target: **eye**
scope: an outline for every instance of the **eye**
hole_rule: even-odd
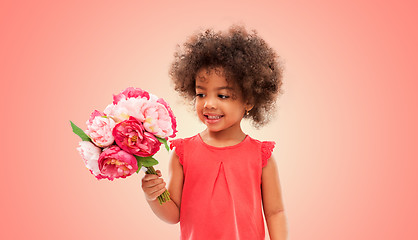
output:
[[[230,97],[226,95],[220,95],[222,94],[218,95],[218,97],[222,99],[226,99]]]
[[[200,93],[199,93],[195,95],[197,96],[195,97],[201,98],[205,96],[204,94]]]

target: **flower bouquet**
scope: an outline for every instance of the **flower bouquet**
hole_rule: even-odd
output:
[[[87,122],[87,129],[85,132],[70,121],[74,133],[78,135],[82,140],[77,149],[81,156],[86,166],[97,179],[107,179],[113,181],[114,178],[125,178],[131,175],[135,172],[139,172],[141,168],[145,168],[147,174],[157,174],[153,166],[159,163],[153,156],[160,148],[163,143],[168,152],[169,149],[167,142],[168,138],[175,137],[176,131],[176,121],[173,113],[168,104],[162,99],[148,92],[138,88],[129,87],[118,94],[113,96],[113,103],[108,105],[103,112],[94,110]],[[158,197],[160,204],[170,200],[168,191],[166,191]]]

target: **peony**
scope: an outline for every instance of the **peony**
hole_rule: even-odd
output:
[[[81,155],[86,166],[97,179],[101,179],[106,178],[113,181],[116,178],[125,178],[138,171],[139,167],[144,167],[147,174],[157,174],[153,166],[159,163],[153,156],[160,149],[162,142],[168,150],[167,141],[169,137],[175,137],[177,124],[173,113],[168,104],[161,98],[139,88],[129,87],[113,96],[113,102],[107,106],[103,112],[97,111],[92,112],[87,123],[87,130],[83,130],[70,121],[73,132],[83,140],[77,149]],[[170,200],[168,191],[166,191],[158,197],[160,204]]]
[[[109,118],[104,114],[96,110],[91,114],[91,115],[90,119],[86,122],[87,126],[87,128],[86,133],[97,146],[102,147],[106,147],[110,145],[114,142],[114,138],[112,134],[112,130],[114,127],[116,123],[115,122],[112,118]]]
[[[164,105],[168,112],[171,119],[171,123],[172,123],[171,127],[173,131],[172,135],[170,135],[167,137],[174,138],[176,135],[176,131],[177,133],[176,126],[177,128],[176,119],[173,112],[167,103],[161,98],[157,100],[157,102],[163,105]]]
[[[142,113],[143,118],[138,118],[143,124],[146,130],[151,133],[158,137],[162,138],[166,138],[175,134],[175,125],[173,129],[173,121],[176,121],[170,115],[169,111],[166,107],[167,104],[162,101],[159,100],[155,101],[149,101],[144,104],[140,110]]]
[[[98,116],[106,116],[105,114],[97,110],[93,111],[90,115],[89,121],[88,119],[86,123],[88,125],[91,125],[92,124],[94,119]]]
[[[95,175],[97,179],[102,179],[101,173],[99,169],[98,160],[101,153],[101,148],[95,146],[92,142],[88,141],[81,141],[78,148],[77,149],[81,156],[86,166],[90,171],[93,175]]]
[[[125,99],[126,100],[129,98],[146,98],[147,100],[150,99],[150,95],[148,92],[138,88],[129,87],[120,93],[116,95],[113,95],[113,104],[116,105],[121,99]]]
[[[112,180],[115,178],[125,178],[135,173],[138,169],[138,164],[136,158],[132,155],[124,151],[116,145],[112,145],[112,146],[104,150],[101,154],[98,160],[98,165],[101,173],[104,178],[109,178],[107,179]]]
[[[129,119],[119,123],[114,127],[113,132],[114,137],[117,145],[124,150],[129,153],[137,155],[142,157],[146,157],[154,155],[159,149],[161,144],[158,140],[154,135],[150,133],[145,131],[144,127],[135,117],[130,117]]]
[[[142,111],[141,110],[148,100],[144,98],[130,98],[126,99],[122,98],[116,103],[118,104],[110,104],[105,108],[104,113],[108,116],[112,118],[117,123],[121,122],[125,120],[128,120],[130,116],[132,116],[138,119],[143,119],[145,118]]]

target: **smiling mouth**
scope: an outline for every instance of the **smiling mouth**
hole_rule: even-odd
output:
[[[210,120],[216,120],[221,118],[222,117],[224,116],[222,115],[204,115],[205,117],[206,118]]]

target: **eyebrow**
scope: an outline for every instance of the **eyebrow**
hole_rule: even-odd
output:
[[[233,90],[233,88],[232,87],[224,86],[223,87],[219,87],[215,89],[217,90],[221,90],[224,89],[229,90]],[[196,89],[199,89],[206,90],[206,88],[202,86],[196,85]]]

